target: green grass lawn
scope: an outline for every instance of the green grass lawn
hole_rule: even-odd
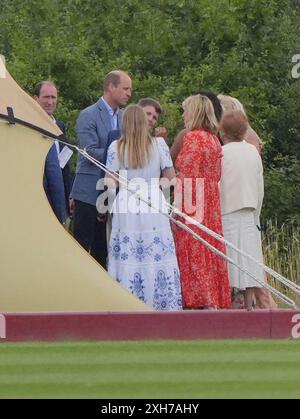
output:
[[[160,398],[300,398],[300,341],[254,341],[170,341],[130,342],[85,342],[26,344],[0,344],[0,398]]]

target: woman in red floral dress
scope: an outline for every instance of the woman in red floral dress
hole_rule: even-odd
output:
[[[222,149],[218,138],[214,135],[218,129],[218,124],[214,114],[213,106],[207,97],[200,95],[188,97],[183,103],[185,127],[189,130],[183,140],[183,146],[176,160],[175,165],[178,171],[177,182],[177,188],[175,200],[181,210],[218,234],[223,235],[222,230],[219,189],[218,184],[221,174],[221,165]],[[217,255],[179,226],[175,226],[174,232],[178,261],[181,274],[181,281],[183,297],[183,306],[188,309],[197,308],[213,309],[220,308],[228,308],[231,303],[231,293],[226,262],[221,257]],[[217,249],[225,253],[225,247],[219,242],[186,221],[179,219]],[[180,195],[180,189],[184,191]]]

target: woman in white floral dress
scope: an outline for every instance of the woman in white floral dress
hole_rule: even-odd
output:
[[[122,135],[120,140],[112,143],[108,149],[107,166],[109,170],[119,173],[122,178],[127,178],[130,190],[138,190],[142,201],[125,187],[120,180],[118,193],[112,207],[112,229],[110,238],[109,249],[108,271],[123,287],[156,310],[164,310],[173,311],[182,309],[180,278],[174,243],[169,220],[164,214],[160,213],[158,209],[167,213],[164,196],[159,186],[161,176],[170,180],[176,177],[168,147],[163,138],[151,138],[145,113],[139,105],[131,105],[124,111]],[[112,178],[106,174],[105,183],[109,185],[112,192]],[[155,209],[148,206],[143,200],[151,202]],[[113,180],[113,188],[118,187]]]

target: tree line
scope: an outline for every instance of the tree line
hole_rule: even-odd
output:
[[[161,102],[165,111],[162,122],[168,128],[170,139],[182,128],[181,103],[188,96],[204,89],[237,97],[245,106],[252,125],[264,141],[265,189],[264,218],[277,218],[280,224],[291,218],[300,220],[300,79],[293,77],[293,57],[300,52],[299,32],[300,4],[298,0],[167,0],[56,0],[7,0],[1,5],[0,18],[0,53],[5,56],[10,73],[25,90],[31,93],[36,82],[48,78],[56,82],[60,89],[60,101],[57,116],[66,121],[71,139],[75,140],[74,126],[79,111],[95,101],[101,93],[103,76],[112,69],[119,68],[129,72],[133,79],[133,102],[145,96],[154,97]]]

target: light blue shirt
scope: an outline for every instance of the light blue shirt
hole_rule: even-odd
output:
[[[105,100],[102,95],[102,98],[101,98],[104,104],[106,109],[110,116],[112,130],[114,130],[118,129],[118,118],[119,108],[118,108],[114,111],[111,107]]]

